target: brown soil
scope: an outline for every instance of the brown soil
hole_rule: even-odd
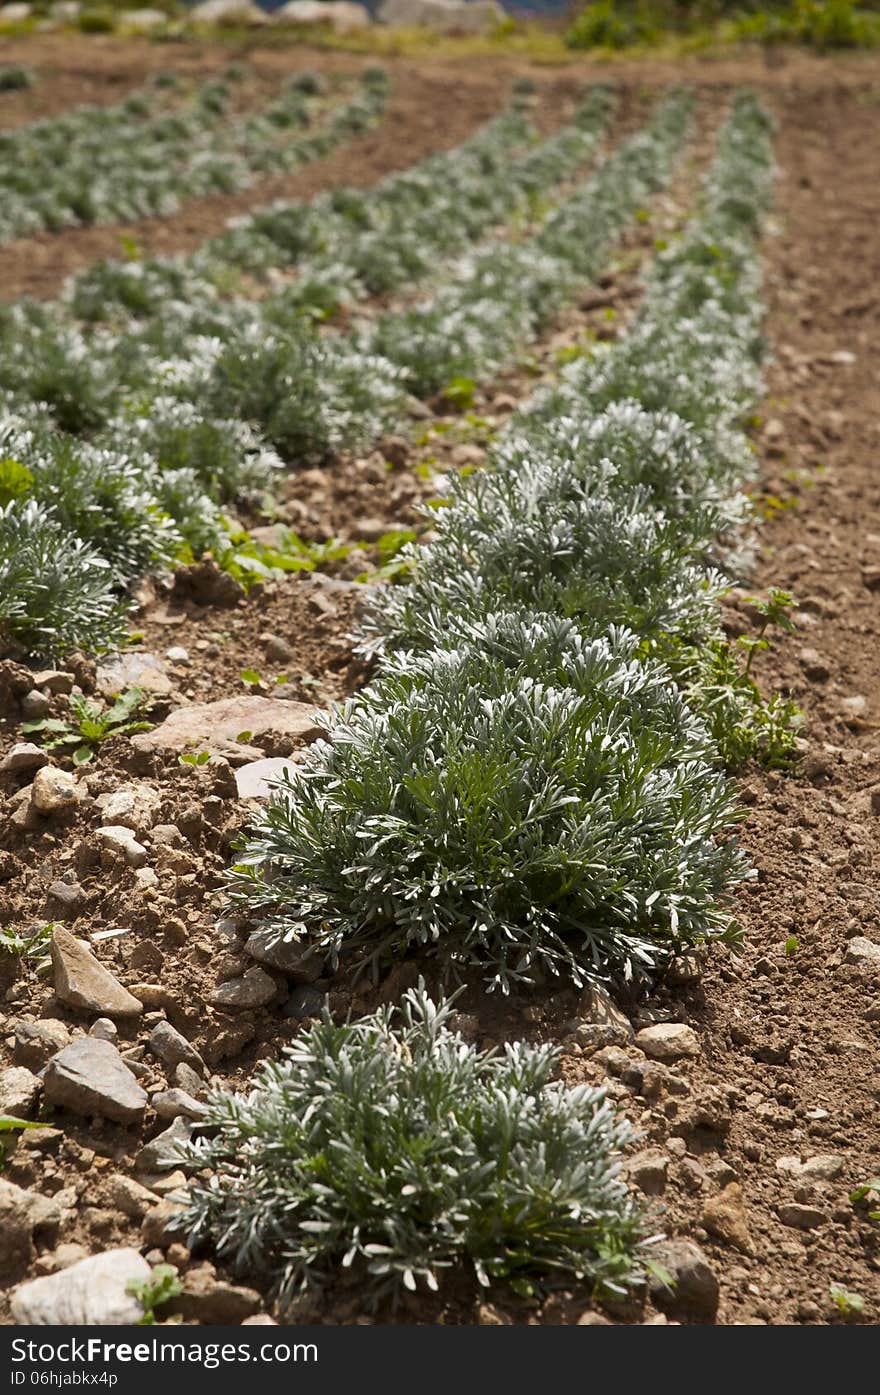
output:
[[[736,908],[746,936],[739,949],[714,951],[691,987],[662,987],[645,1003],[624,1005],[637,1028],[651,1021],[687,1021],[699,1035],[701,1057],[658,1071],[632,1046],[597,1051],[562,1035],[576,1008],[576,995],[536,989],[499,1002],[472,988],[463,1004],[480,1043],[515,1037],[562,1041],[565,1079],[605,1082],[644,1131],[639,1147],[665,1156],[668,1180],[652,1201],[658,1229],[697,1240],[720,1278],[719,1323],[827,1323],[838,1319],[828,1291],[836,1283],[863,1296],[868,1321],[880,1320],[879,1229],[850,1199],[851,1190],[875,1176],[878,1146],[876,1053],[880,975],[844,960],[851,935],[879,938],[872,794],[880,785],[876,585],[880,574],[880,493],[873,479],[878,393],[872,369],[880,328],[879,191],[873,174],[880,127],[877,61],[834,65],[799,59],[780,70],[699,68],[707,107],[732,80],[765,86],[779,120],[776,234],[766,241],[768,335],[773,351],[757,444],[764,468],[759,560],[748,586],[787,586],[800,598],[800,634],[761,659],[761,682],[793,694],[806,710],[805,759],[792,778],[750,770],[741,781],[745,817],[742,839],[759,872]],[[162,983],[168,1017],[201,1047],[225,1084],[243,1083],[259,1057],[274,1054],[298,1027],[280,1014],[286,986],[279,976],[277,1001],[256,1012],[223,1014],[206,1002],[214,984],[243,967],[236,946],[218,946],[216,888],[249,809],[235,799],[222,764],[197,770],[133,755],[127,742],[110,742],[87,779],[91,796],[134,777],[153,782],[164,800],[156,822],[178,823],[185,846],[155,861],[158,885],[144,889],[130,871],[96,853],[91,835],[101,816],[87,801],[73,826],[50,823],[36,832],[0,826],[0,924],[62,920],[78,933],[123,924],[131,934],[101,943],[99,954],[126,983]],[[365,559],[354,557],[329,581],[307,577],[268,587],[228,610],[197,606],[177,592],[151,593],[136,623],[153,653],[183,644],[191,662],[167,665],[176,689],[157,709],[242,692],[240,669],[256,668],[269,686],[283,669],[295,697],[322,704],[354,691],[365,679],[348,642],[362,593],[346,583]],[[412,430],[427,436],[389,471],[383,453],[292,476],[282,496],[282,515],[304,535],[371,539],[383,527],[412,525],[416,501],[434,488],[410,467],[430,461],[437,471],[480,460],[481,432],[440,413]],[[104,1195],[107,1173],[130,1171],[141,1133],[64,1116],[64,1142],[31,1147],[25,1136],[8,1159],[6,1178],[39,1191],[74,1193],[61,1242],[74,1240],[93,1252],[115,1243],[143,1244],[138,1223],[121,1216]],[[414,1300],[404,1316],[413,1321],[572,1322],[591,1306],[578,1292],[529,1308],[497,1297],[489,1311],[465,1284],[440,1309]],[[81,1030],[89,1021],[55,1003],[46,980],[27,972],[11,985],[0,1013],[0,1067],[9,1064],[15,1021],[54,1016]],[[353,997],[344,975],[327,984],[332,1007],[362,1009],[402,991],[412,965]],[[537,354],[544,371],[552,370],[553,352],[589,328],[612,333],[596,305],[569,314]],[[633,261],[660,227],[656,220],[627,248],[606,291],[624,317],[635,296]],[[833,1180],[797,1184],[775,1165],[785,1155],[839,1154],[843,1164]],[[535,381],[520,369],[497,383],[475,404],[478,414],[498,421]],[[60,912],[46,890],[65,870],[74,870],[86,896],[76,916]],[[326,1322],[364,1320],[360,1296],[337,1294],[315,1316]],[[778,1209],[793,1203],[817,1213],[810,1230],[783,1224]],[[659,1320],[650,1303],[612,1313],[617,1321]],[[673,76],[668,68],[627,68],[640,83]],[[143,1025],[119,1031],[127,1051],[146,1035]],[[11,709],[3,746],[19,737]],[[278,657],[277,638],[290,644],[291,658]],[[287,752],[271,737],[266,752]]]

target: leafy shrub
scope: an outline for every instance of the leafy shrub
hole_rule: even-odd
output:
[[[568,1090],[553,1080],[556,1053],[550,1048],[509,1042],[499,1054],[468,1048],[452,1028],[449,1003],[434,1004],[421,989],[408,993],[399,1012],[388,1008],[355,1022],[336,1026],[327,1018],[302,1033],[277,1064],[265,1065],[247,1096],[215,1095],[206,1122],[214,1133],[190,1146],[190,1160],[213,1171],[211,1181],[193,1183],[188,1218],[196,1234],[213,1238],[222,1257],[240,1268],[272,1275],[282,1302],[348,1272],[375,1300],[420,1286],[435,1290],[452,1266],[468,1265],[481,1285],[507,1281],[524,1293],[540,1281],[577,1280],[618,1294],[641,1276],[641,1219],[617,1174],[619,1150],[631,1139],[630,1128],[599,1092],[583,1086]]]
[[[581,982],[590,977],[628,976],[687,945],[729,929],[717,900],[742,869],[734,843],[715,838],[733,822],[732,794],[712,766],[712,743],[660,666],[635,659],[636,637],[620,632],[588,643],[570,623],[539,615],[490,617],[453,648],[390,661],[378,681],[328,722],[333,745],[319,743],[266,811],[232,876],[232,888],[247,903],[270,907],[269,923],[279,938],[309,935],[322,949],[384,961],[416,947],[451,965],[481,964],[493,986],[531,977],[537,967]]]
[[[1,64],[0,69],[0,92],[23,90],[33,87],[36,81],[35,75],[32,69],[24,65],[18,64]]]
[[[49,511],[33,500],[13,501],[0,511],[0,627],[33,653],[53,657],[78,646],[94,650],[109,646],[121,637],[125,610],[115,592],[110,565],[96,551],[62,527]]]

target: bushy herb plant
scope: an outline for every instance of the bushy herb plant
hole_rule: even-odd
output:
[[[195,1234],[213,1239],[221,1256],[240,1269],[271,1276],[282,1303],[348,1274],[373,1301],[420,1289],[437,1290],[451,1270],[471,1269],[481,1287],[507,1283],[522,1295],[543,1284],[586,1282],[592,1290],[621,1293],[642,1275],[642,1220],[618,1175],[620,1150],[631,1138],[630,1128],[599,1092],[583,1086],[567,1089],[554,1079],[555,1050],[511,1042],[498,1052],[474,1050],[452,1028],[449,1003],[433,1003],[422,988],[408,993],[399,1011],[388,1007],[358,1021],[336,1026],[328,1017],[305,1030],[277,1063],[264,1066],[247,1095],[216,1095],[207,1108],[210,1133],[189,1147],[189,1162],[213,1175],[192,1184],[187,1219]]]

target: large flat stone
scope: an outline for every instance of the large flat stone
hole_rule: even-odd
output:
[[[148,1097],[113,1045],[108,1041],[89,1037],[77,1039],[51,1059],[44,1078],[44,1092],[47,1101],[87,1117],[97,1115],[125,1125],[141,1122],[146,1108]]]
[[[62,927],[56,927],[52,935],[51,952],[54,969],[54,985],[57,998],[70,1006],[99,1016],[118,1017],[131,1017],[139,1015],[143,1009],[142,1003],[124,988],[114,975],[100,963],[87,946]]]
[[[245,741],[249,742],[269,732],[289,737],[292,741],[311,740],[324,734],[315,722],[314,710],[310,705],[273,699],[255,695],[244,695],[205,704],[194,704],[176,709],[159,725],[150,731],[133,735],[131,744],[143,751],[183,751],[187,749],[222,751],[246,732]]]

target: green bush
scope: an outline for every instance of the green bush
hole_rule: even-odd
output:
[[[482,966],[492,987],[531,978],[537,969],[581,983],[592,977],[630,977],[698,940],[730,932],[722,900],[743,869],[740,854],[726,834],[734,819],[732,790],[714,768],[712,743],[660,665],[636,659],[637,638],[620,631],[589,643],[572,623],[543,614],[491,617],[431,653],[387,662],[382,677],[329,722],[332,744],[318,743],[262,815],[230,882],[245,905],[261,907],[277,939],[305,937],[334,956],[383,962],[418,949],[449,967]]]
[[[469,1266],[482,1286],[508,1281],[522,1294],[536,1283],[586,1281],[592,1289],[621,1293],[642,1275],[641,1219],[618,1176],[619,1151],[631,1138],[630,1128],[599,1092],[582,1086],[570,1090],[554,1080],[555,1050],[510,1042],[499,1054],[469,1048],[451,1028],[449,1003],[434,1004],[421,987],[407,994],[400,1012],[388,1008],[355,1022],[336,1026],[327,1018],[304,1031],[278,1064],[265,1065],[247,1095],[215,1095],[205,1123],[213,1134],[189,1147],[189,1162],[214,1174],[191,1185],[188,1219],[196,1235],[214,1240],[221,1257],[241,1269],[272,1277],[282,1302],[346,1274],[374,1300],[423,1285],[435,1291],[451,1267]]]
[[[21,64],[1,64],[0,69],[0,92],[23,90],[34,86],[36,79],[33,70]]]

